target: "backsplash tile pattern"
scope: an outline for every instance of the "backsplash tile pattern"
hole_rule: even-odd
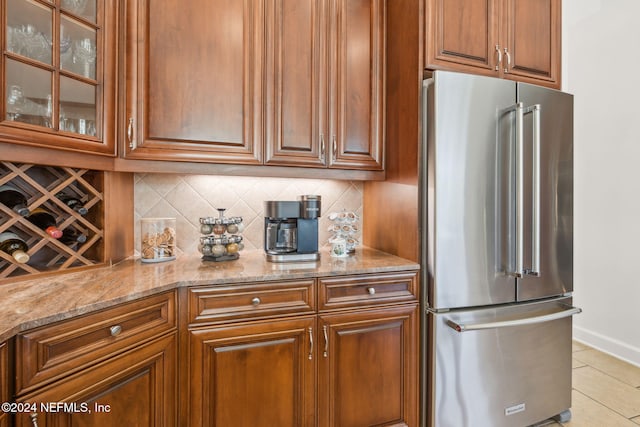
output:
[[[135,229],[135,248],[138,253],[140,249],[140,219],[144,217],[176,217],[178,252],[196,253],[200,235],[199,218],[205,216],[218,217],[217,208],[226,208],[225,216],[242,216],[246,227],[242,234],[246,249],[261,249],[263,245],[263,201],[268,200],[295,200],[299,194],[316,194],[322,196],[322,214],[319,225],[319,240],[321,245],[326,245],[330,234],[328,230],[331,223],[328,218],[329,213],[345,210],[353,211],[362,219],[362,202],[363,182],[314,179],[269,178],[206,175],[145,174],[136,174],[134,179],[135,203],[134,209]]]

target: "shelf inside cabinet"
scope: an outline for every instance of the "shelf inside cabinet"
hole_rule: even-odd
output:
[[[0,185],[9,185],[21,191],[26,197],[29,210],[44,209],[54,216],[57,228],[63,231],[68,239],[54,239],[37,226],[5,205],[0,204],[0,233],[11,232],[22,238],[28,244],[30,260],[26,264],[16,263],[9,254],[0,251],[0,283],[4,279],[13,277],[95,265],[102,262],[104,234],[103,227],[103,172],[83,169],[53,166],[0,162]],[[61,194],[80,200],[87,212],[83,216],[59,198]]]

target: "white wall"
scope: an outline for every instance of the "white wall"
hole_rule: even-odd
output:
[[[575,256],[574,260],[575,282],[574,303],[583,308],[583,313],[574,317],[574,338],[640,366],[640,85],[638,79],[640,75],[640,0],[563,0],[563,89],[575,95],[575,195],[574,204]]]

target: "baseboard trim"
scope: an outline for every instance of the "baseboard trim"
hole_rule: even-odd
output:
[[[573,330],[573,338],[577,341],[629,363],[634,365],[640,367],[640,348],[637,348],[603,335],[574,325]]]

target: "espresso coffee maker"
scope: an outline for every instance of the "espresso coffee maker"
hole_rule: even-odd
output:
[[[319,260],[318,243],[318,219],[321,213],[321,197],[317,195],[304,195],[298,197],[298,201],[264,201],[265,221],[264,245],[267,261],[274,262],[311,261]]]

